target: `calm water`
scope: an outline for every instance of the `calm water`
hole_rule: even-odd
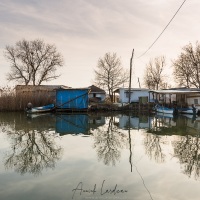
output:
[[[97,200],[200,200],[200,119],[187,116],[181,116],[177,118],[173,118],[170,116],[138,116],[121,114],[109,115],[97,115],[93,116],[87,115],[37,115],[27,116],[23,113],[0,113],[0,200],[7,200]]]

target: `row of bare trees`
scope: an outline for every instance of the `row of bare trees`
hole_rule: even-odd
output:
[[[59,77],[60,75],[56,73],[59,68],[63,66],[64,62],[63,58],[54,45],[46,44],[43,40],[37,39],[32,41],[28,41],[24,39],[19,41],[13,46],[6,46],[5,51],[5,57],[9,63],[11,69],[7,76],[7,81],[14,81],[21,84],[28,85],[40,85],[44,82],[50,81],[55,79]],[[115,89],[129,81],[129,75],[128,71],[123,69],[120,58],[114,53],[106,53],[103,58],[99,58],[97,65],[97,69],[94,70],[95,74],[95,83],[99,86],[104,88],[108,91],[111,101],[113,101],[113,94]]]
[[[176,83],[181,87],[191,87],[200,88],[200,45],[197,41],[195,47],[190,43],[182,48],[182,52],[177,59],[172,61],[173,72],[173,76]],[[125,86],[129,81],[129,72],[124,70],[121,64],[120,58],[117,57],[116,53],[110,54],[112,53],[106,53],[104,57],[99,59],[97,66],[97,70],[94,70],[95,74],[95,80],[97,85],[106,88],[109,93],[111,100],[113,100],[113,94],[114,90],[121,86]],[[165,72],[167,68],[166,62],[166,58],[163,56],[159,56],[150,60],[148,64],[147,64],[144,72],[143,83],[145,87],[156,90],[161,89],[165,89],[171,87],[171,85]]]
[[[7,75],[7,79],[10,81],[15,81],[27,85],[40,85],[44,82],[50,81],[59,77],[60,75],[56,74],[57,69],[63,66],[64,62],[63,58],[54,45],[46,44],[43,40],[37,39],[32,41],[22,40],[16,43],[15,46],[6,46],[5,55],[10,64],[11,70]],[[120,57],[118,57],[116,53],[107,52],[103,57],[100,57],[97,63],[96,69],[94,69],[94,82],[97,86],[101,87],[107,91],[113,103],[114,92],[118,87],[127,86],[130,79],[129,70],[123,68]],[[195,48],[190,42],[188,45],[184,46],[181,53],[176,60],[172,61],[173,73],[175,79],[179,86],[192,87],[200,88],[200,45],[197,41]],[[164,72],[166,68],[166,60],[164,56],[160,56],[150,60],[145,69],[143,80],[144,86],[150,89],[154,89],[167,88],[171,86],[167,81],[167,78]]]
[[[173,72],[173,76],[176,83],[180,86],[186,87],[189,88],[191,87],[200,88],[200,46],[199,42],[196,42],[195,46],[194,46],[190,43],[182,48],[182,51],[178,57],[178,58],[172,61]],[[146,66],[144,76],[144,85],[150,89],[168,88],[170,86],[166,81],[166,76],[164,73],[164,71],[166,67],[166,60],[164,56],[159,56],[161,57],[157,57],[149,62]]]

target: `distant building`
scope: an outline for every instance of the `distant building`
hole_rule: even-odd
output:
[[[165,103],[166,104],[175,104],[179,106],[187,106],[191,107],[193,103],[199,110],[200,108],[200,89],[198,88],[172,88],[170,89],[156,90],[152,90],[149,92],[153,94],[154,101],[155,100],[161,104]]]
[[[133,102],[135,103],[139,102],[142,103],[146,103],[152,101],[153,97],[152,94],[149,93],[150,90],[149,89],[141,88],[131,88],[130,93],[131,97],[130,95],[130,102],[133,103]],[[114,91],[115,94],[119,94],[119,103],[129,103],[129,88],[120,88]]]
[[[92,85],[88,87],[90,91],[89,92],[89,98],[90,102],[94,101],[95,102],[99,102],[104,101],[106,97],[106,93],[105,90],[102,89],[94,85]]]

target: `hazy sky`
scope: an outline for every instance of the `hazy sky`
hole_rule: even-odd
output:
[[[96,67],[98,59],[108,52],[116,52],[121,59],[124,68],[129,69],[131,54],[133,47],[135,51],[133,73],[133,82],[132,87],[138,87],[137,80],[138,76],[142,84],[143,74],[145,66],[151,58],[162,55],[166,56],[168,72],[170,75],[171,65],[171,60],[176,59],[181,52],[181,48],[190,42],[194,44],[200,38],[200,0],[187,0],[177,15],[167,29],[153,47],[142,57],[136,58],[144,53],[162,31],[184,0],[79,0],[60,0],[56,1],[50,0],[0,0],[0,79],[0,86],[4,86],[8,84],[6,80],[6,74],[10,69],[8,63],[2,55],[6,45],[13,45],[18,41],[22,39],[32,40],[35,39],[43,39],[46,43],[55,44],[59,52],[63,55],[65,62],[64,67],[59,71],[62,75],[60,78],[47,84],[61,84],[73,87],[85,87],[91,85],[94,75],[94,68]]]

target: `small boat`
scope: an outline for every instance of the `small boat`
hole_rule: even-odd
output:
[[[169,114],[174,114],[174,108],[170,108],[163,106],[157,104],[154,109],[155,109],[156,112],[164,113]]]
[[[26,108],[26,112],[30,114],[33,113],[40,113],[49,112],[53,111],[55,107],[54,104],[51,104],[47,105],[39,107]]]

